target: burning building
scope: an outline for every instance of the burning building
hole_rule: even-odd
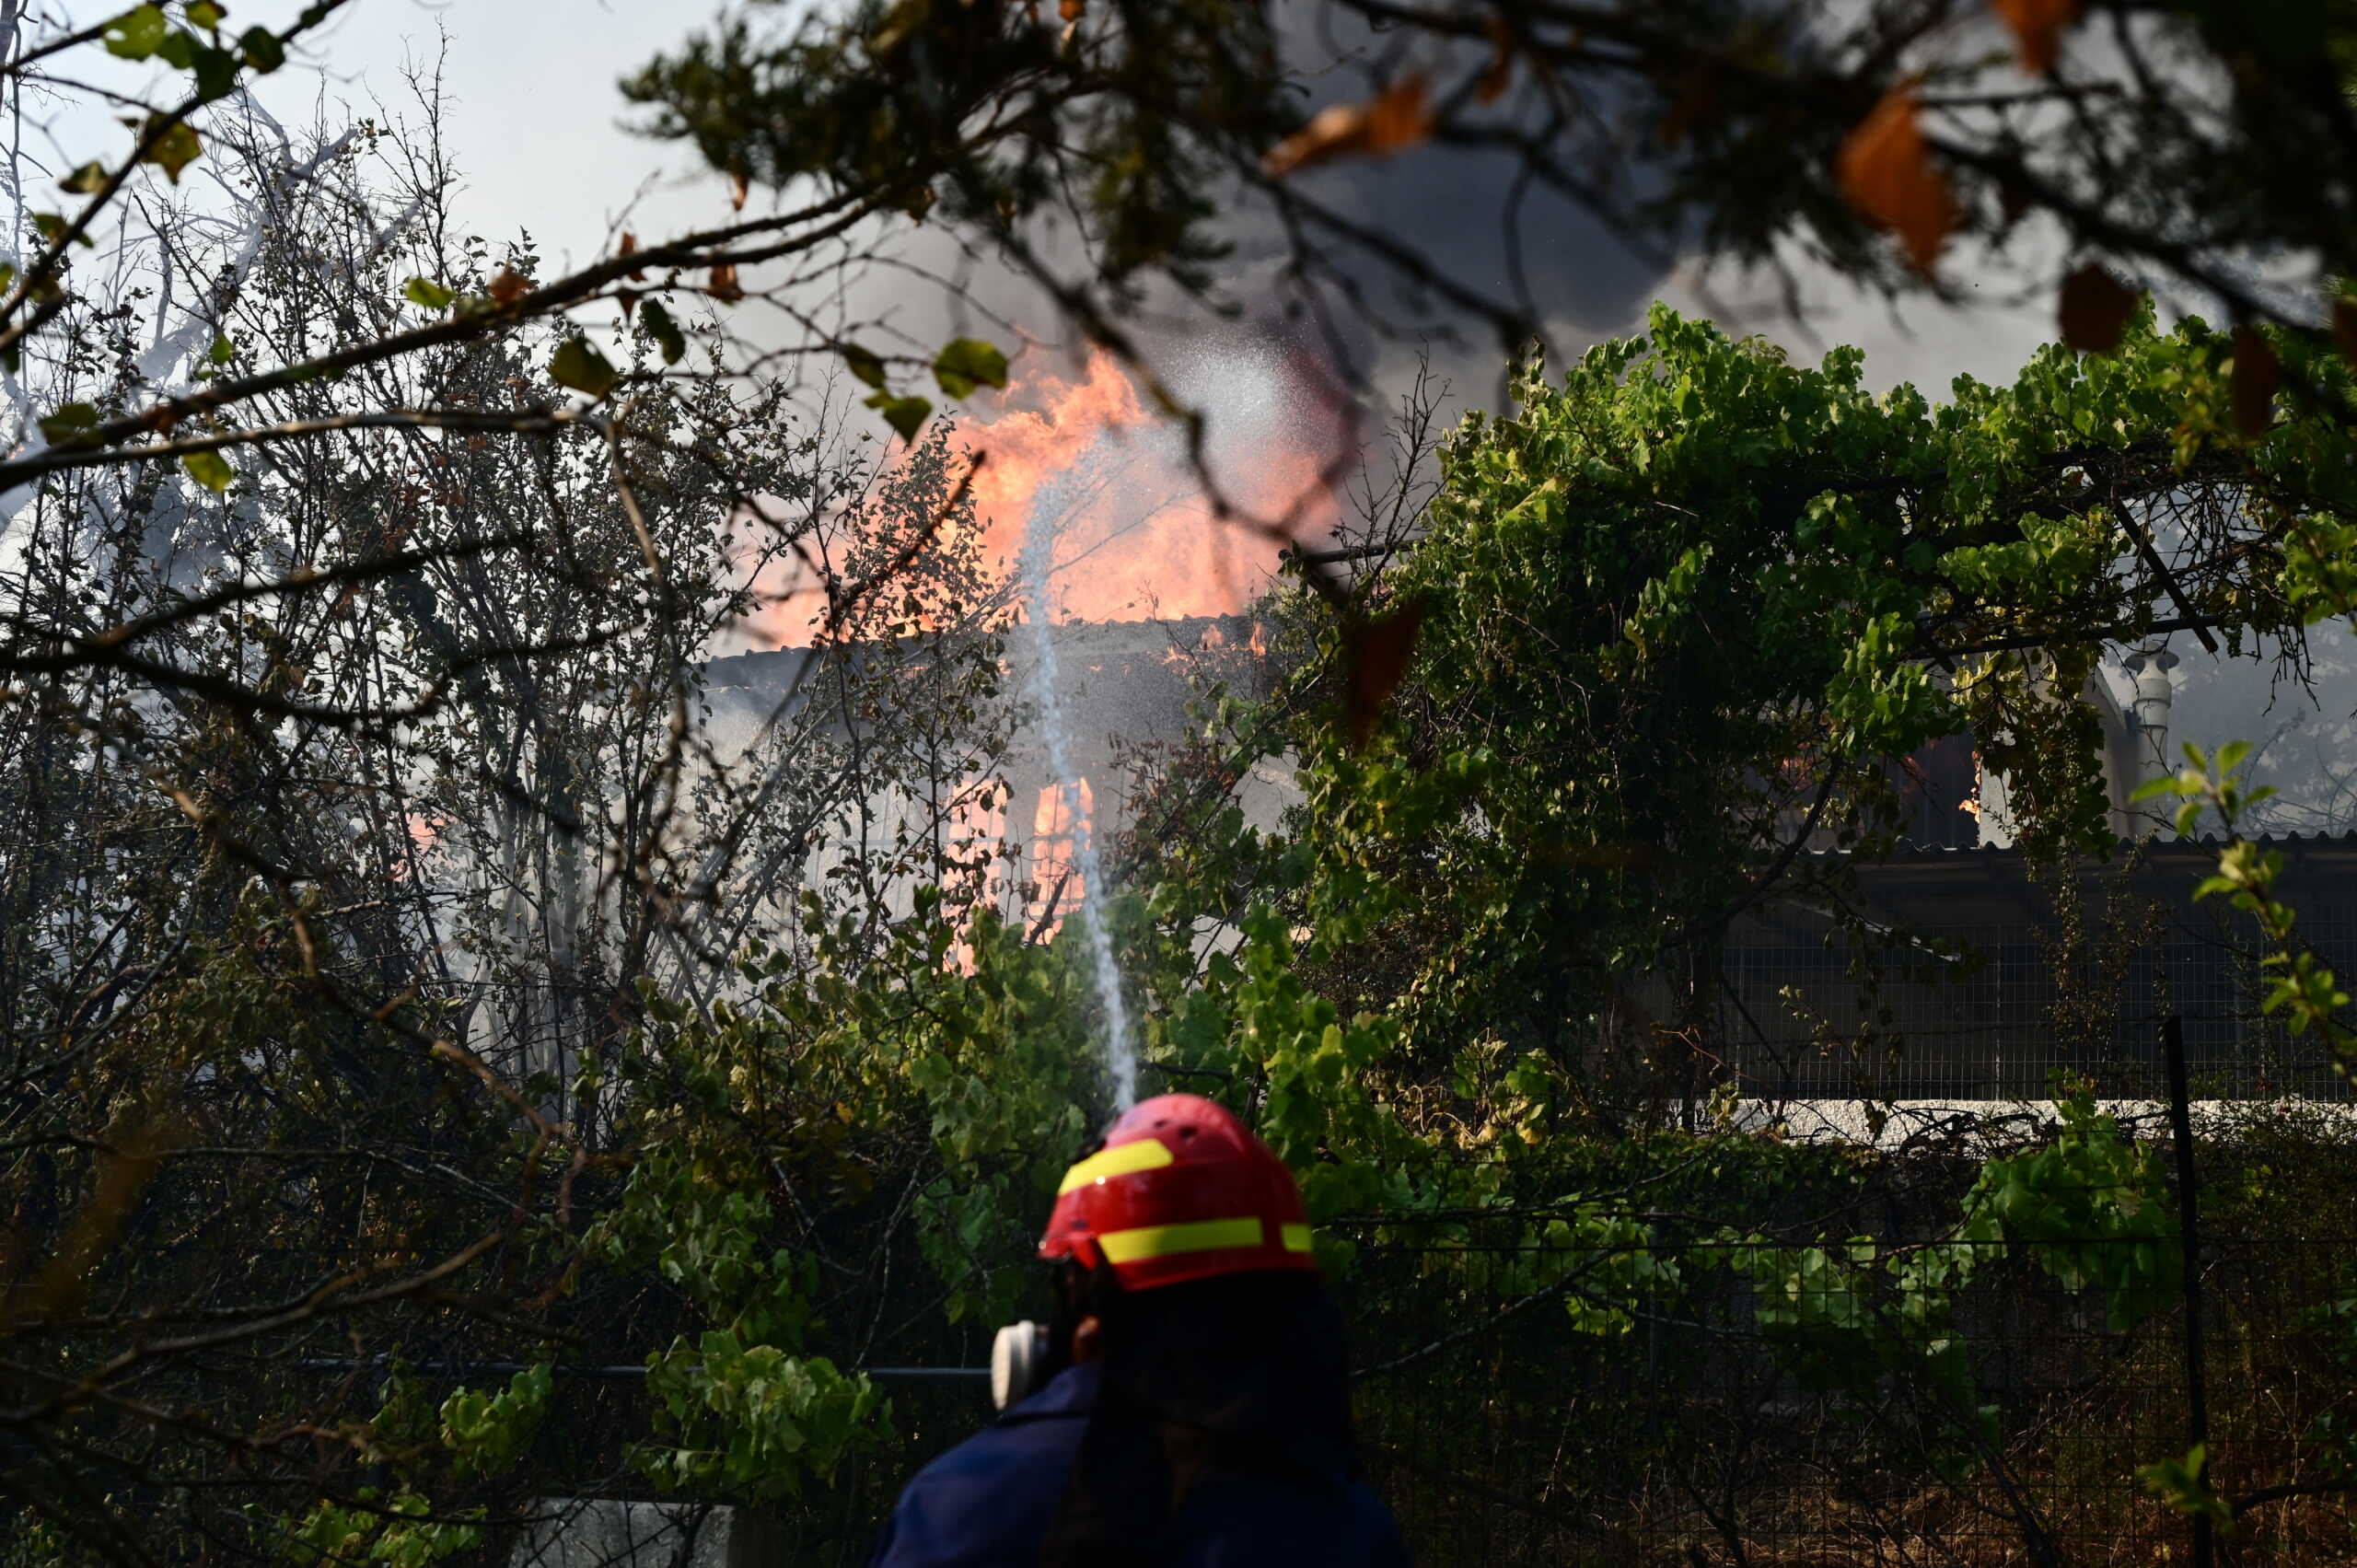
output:
[[[1062,771],[1054,766],[1038,701],[1025,699],[1038,683],[1034,639],[1019,634],[1007,638],[1004,681],[1016,720],[999,745],[976,761],[997,784],[988,807],[962,816],[957,830],[997,858],[986,898],[1004,919],[1053,924],[1100,891],[1087,887],[1081,851],[1090,836],[1102,847],[1130,832],[1131,782],[1157,749],[1190,734],[1189,704],[1201,696],[1200,680],[1218,679],[1238,697],[1264,696],[1269,678],[1260,627],[1248,615],[1222,615],[1156,621],[1071,621],[1054,628],[1064,732]],[[807,701],[789,692],[810,665],[807,651],[790,649],[726,657],[707,667],[707,693],[716,707],[749,718],[773,711],[780,701]],[[1296,795],[1288,777],[1271,770],[1243,781],[1240,804],[1254,825],[1271,829]],[[870,802],[868,830],[891,831],[926,806],[912,796]],[[812,859],[819,876],[859,848],[846,821]],[[849,739],[851,725],[833,726],[839,738]]]
[[[1035,373],[1011,389],[996,415],[956,432],[972,514],[944,525],[997,587],[961,604],[966,628],[935,627],[859,646],[825,634],[823,599],[785,595],[755,632],[787,647],[714,660],[705,673],[716,716],[755,726],[792,717],[835,746],[858,751],[870,715],[910,710],[911,682],[985,645],[996,650],[1001,734],[983,722],[967,752],[890,771],[822,829],[810,861],[821,877],[871,855],[874,844],[932,838],[931,864],[991,862],[986,899],[1005,918],[1049,929],[1094,896],[1089,852],[1126,834],[1130,775],[1143,756],[1189,732],[1187,707],[1202,677],[1222,680],[1240,696],[1260,694],[1260,632],[1245,610],[1269,586],[1281,545],[1330,532],[1333,500],[1322,481],[1319,421],[1282,362],[1239,349],[1196,368],[1221,408],[1219,430],[1197,450],[1155,420],[1136,384],[1108,356],[1097,353],[1071,377]],[[1277,777],[1247,780],[1247,812],[1273,825],[1289,786]],[[845,695],[879,679],[901,684],[879,703]],[[831,689],[842,701],[841,714],[807,712]],[[921,871],[900,877],[902,908]]]
[[[2108,1093],[2138,1098],[2159,1092],[2159,1018],[2178,1017],[2197,1077],[2212,1094],[2331,1093],[2337,1085],[2315,1051],[2298,1050],[2261,1011],[2258,953],[2230,911],[2189,900],[2208,847],[2169,841],[2133,792],[2167,767],[2171,656],[2154,647],[2125,661],[2126,700],[2100,672],[2079,695],[2097,711],[2105,737],[2103,765],[2119,854],[2064,889],[2036,883],[2015,841],[2004,778],[1984,772],[1970,734],[1936,739],[1899,764],[1910,816],[1899,853],[1854,872],[1846,911],[1795,897],[1761,901],[1729,931],[1688,1093],[1689,1107],[1716,1090],[1755,1104],[2039,1099],[2056,1068],[2093,1076]],[[876,800],[809,859],[819,876],[922,814],[993,864],[985,898],[1004,917],[1044,932],[1097,896],[1084,846],[1120,839],[1138,761],[1190,735],[1194,679],[1208,670],[1240,696],[1260,695],[1271,679],[1246,605],[1265,581],[1274,540],[1212,520],[1189,464],[1143,434],[1146,413],[1128,380],[1103,360],[980,431],[977,520],[997,561],[1012,566],[1031,551],[1026,620],[1006,634],[1004,689],[1023,698],[997,747],[935,775],[950,787],[994,780],[975,804],[952,814],[908,794]],[[2357,837],[2283,841],[2304,928],[2344,972],[2357,966]],[[713,698],[753,713],[784,700],[810,656],[790,649],[717,660],[708,670]],[[1316,488],[1316,463],[1289,439],[1261,432],[1269,459],[1250,501],[1299,518],[1295,497]],[[1272,828],[1299,793],[1283,769],[1243,780],[1240,805],[1255,826]],[[1654,1050],[1647,1020],[1694,1015],[1643,980],[1631,987],[1633,1051]],[[848,712],[833,733],[854,744],[859,722]],[[1042,655],[1052,655],[1055,679],[1039,679]]]

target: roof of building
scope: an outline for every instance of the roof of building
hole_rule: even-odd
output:
[[[2024,924],[2051,918],[2051,897],[2033,881],[2026,856],[2017,846],[1981,845],[1952,848],[1909,847],[1875,861],[1851,859],[1862,901],[1898,923],[1952,927]],[[2091,889],[2121,884],[2180,910],[2190,903],[2193,890],[2225,842],[2215,835],[2189,840],[2155,837],[2139,845],[2120,844],[2112,857],[2080,862],[2081,887]],[[2357,830],[2333,833],[2261,835],[2254,842],[2285,858],[2281,889],[2294,907],[2332,906],[2343,916],[2357,897]],[[1798,900],[1786,900],[1772,912],[1763,911],[1760,924],[1779,927],[1813,912]],[[1809,857],[1822,862],[1846,858],[1830,852]]]

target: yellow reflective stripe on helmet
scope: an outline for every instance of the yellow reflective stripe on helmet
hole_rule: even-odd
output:
[[[1068,1169],[1058,1190],[1059,1196],[1096,1180],[1166,1167],[1173,1163],[1172,1152],[1159,1140],[1148,1138],[1109,1148],[1084,1159]]]
[[[1282,1226],[1283,1244],[1287,1250],[1296,1252],[1309,1252],[1313,1250],[1312,1227],[1306,1224],[1286,1224]]]
[[[1182,1254],[1222,1249],[1260,1247],[1265,1237],[1261,1219],[1252,1216],[1135,1228],[1106,1234],[1097,1239],[1108,1261],[1117,1265]]]

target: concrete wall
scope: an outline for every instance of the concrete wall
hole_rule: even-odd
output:
[[[784,1557],[782,1541],[752,1515],[734,1507],[598,1499],[549,1498],[509,1560],[509,1568],[783,1568]]]

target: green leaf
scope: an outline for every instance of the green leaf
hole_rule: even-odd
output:
[[[96,160],[90,160],[60,180],[61,188],[72,193],[90,195],[95,194],[104,188],[110,173],[103,164]]]
[[[226,365],[234,357],[236,351],[234,343],[226,334],[218,334],[208,351],[208,358],[214,365]]]
[[[192,69],[199,96],[208,103],[226,97],[235,89],[242,63],[238,53],[231,50],[202,42],[190,34],[178,35],[189,41],[191,60],[187,68]]]
[[[195,130],[183,122],[171,125],[157,135],[139,161],[161,167],[173,183],[177,183],[181,169],[202,155],[202,143]]]
[[[194,64],[197,41],[193,35],[183,31],[174,30],[168,34],[155,52],[157,55],[176,69],[188,70]]]
[[[962,338],[953,340],[941,350],[933,366],[936,379],[946,395],[961,399],[970,394],[977,384],[1003,389],[1007,383],[1008,364],[1005,355],[993,345],[981,340]]]
[[[454,291],[435,281],[423,276],[412,276],[407,282],[403,290],[405,298],[425,308],[437,312],[448,308],[457,296]]]
[[[912,396],[896,396],[888,391],[878,391],[865,401],[865,406],[879,410],[887,423],[905,440],[911,442],[931,413],[932,406],[927,399]]]
[[[180,459],[180,467],[197,482],[214,494],[220,494],[226,491],[235,476],[231,465],[216,451],[200,451],[187,454]]]
[[[250,29],[240,36],[238,42],[239,51],[247,64],[257,73],[266,75],[276,71],[284,65],[285,58],[284,45],[278,36],[266,28],[258,26]]]
[[[168,26],[162,6],[151,3],[142,5],[106,24],[102,36],[107,52],[118,57],[136,61],[148,59],[160,49],[168,34]]]
[[[2138,1468],[2137,1474],[2166,1505],[2182,1513],[2210,1516],[2226,1529],[2232,1529],[2235,1521],[2232,1506],[2211,1487],[2206,1475],[2206,1446],[2195,1444],[2181,1460],[2166,1459]]]
[[[226,14],[226,7],[216,0],[191,0],[184,9],[187,18],[193,25],[210,31],[217,31]]]
[[[64,447],[91,444],[95,439],[95,431],[100,421],[99,411],[89,402],[75,401],[64,404],[52,414],[39,420],[38,424],[44,439],[53,446]]]
[[[847,367],[856,379],[872,389],[882,390],[886,384],[886,367],[878,355],[858,344],[843,343],[837,348]]]
[[[619,378],[619,372],[586,338],[576,334],[559,346],[552,358],[549,372],[559,384],[583,392],[594,399],[605,397]]]
[[[684,355],[687,348],[684,334],[668,310],[659,301],[649,299],[643,305],[641,318],[644,328],[657,344],[665,365],[677,365]]]
[[[22,279],[28,296],[34,304],[45,307],[57,302],[64,297],[64,293],[52,273],[45,275],[38,274]],[[19,280],[19,274],[12,265],[8,272],[11,288]]]
[[[47,245],[54,246],[64,238],[69,226],[67,221],[59,215],[49,213],[32,213],[28,217]],[[75,237],[85,249],[92,247],[92,241],[86,232]]]

